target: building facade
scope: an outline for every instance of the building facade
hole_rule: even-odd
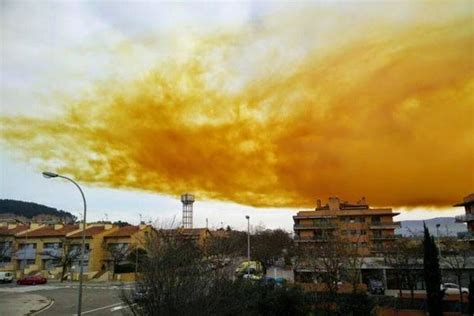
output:
[[[27,274],[39,273],[48,278],[59,278],[62,273],[62,262],[67,257],[72,263],[69,269],[72,278],[76,278],[80,268],[80,259],[82,236],[83,229],[81,224],[51,224],[27,223],[19,225],[5,222],[0,224],[0,271],[8,271],[15,272],[17,278]],[[122,227],[105,223],[86,224],[85,235],[85,252],[83,269],[87,280],[107,271],[112,271],[110,263],[113,250],[119,246],[127,250],[127,254],[135,247],[144,248],[144,242],[147,233],[154,229],[149,225],[128,226]]]
[[[465,215],[456,216],[456,221],[459,222],[466,222],[467,224],[467,228],[469,232],[474,233],[474,193],[472,193],[465,197],[464,197],[463,201],[454,205],[456,207],[464,207],[465,209]]]
[[[296,216],[293,216],[294,226],[295,242],[302,246],[314,246],[323,243],[327,243],[336,238],[342,239],[346,242],[353,244],[361,255],[368,256],[373,256],[382,255],[385,249],[388,249],[396,238],[395,233],[395,229],[401,225],[397,222],[393,222],[393,217],[400,214],[394,212],[389,208],[370,208],[364,197],[354,204],[343,201],[336,197],[330,197],[328,203],[324,205],[318,200],[315,210],[298,212]]]
[[[463,201],[454,205],[456,207],[464,207],[465,211],[465,215],[455,216],[456,222],[465,222],[467,225],[467,234],[460,234],[459,238],[460,237],[469,241],[474,245],[474,193],[472,193],[465,197],[464,197]]]

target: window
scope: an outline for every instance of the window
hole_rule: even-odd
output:
[[[357,230],[352,230],[351,229],[350,234],[353,236],[357,235]]]
[[[61,248],[62,247],[62,243],[44,243],[44,248],[55,249]]]
[[[376,223],[376,224],[380,223],[380,216],[372,216],[372,220],[371,218],[372,223]]]
[[[361,230],[360,233],[362,235],[366,235],[367,233],[367,231],[365,230]]]

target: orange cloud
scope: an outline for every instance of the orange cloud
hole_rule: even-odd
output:
[[[282,57],[285,47],[275,48],[274,43],[291,43],[291,39],[280,40],[271,24],[258,34],[248,31],[196,38],[190,55],[162,62],[140,78],[132,81],[109,80],[98,84],[95,91],[66,106],[66,114],[50,119],[19,117],[2,117],[2,138],[25,158],[34,160],[41,168],[57,167],[58,172],[70,174],[83,182],[119,188],[137,189],[176,195],[189,190],[203,197],[258,206],[313,206],[315,198],[336,195],[353,200],[366,195],[372,204],[397,206],[450,205],[474,189],[474,33],[471,19],[462,16],[438,21],[410,21],[398,29],[380,21],[366,24],[321,46],[309,44],[303,53],[288,48],[291,58]]]

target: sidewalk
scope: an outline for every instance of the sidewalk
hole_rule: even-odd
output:
[[[34,312],[38,311],[46,307],[52,303],[51,299],[45,297],[40,295],[35,294],[19,293],[13,293],[3,294],[0,297],[1,314],[4,315],[18,316],[29,315]]]

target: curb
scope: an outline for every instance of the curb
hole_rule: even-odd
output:
[[[26,315],[36,315],[50,308],[54,303],[54,299],[50,298],[47,299],[49,299],[49,303],[40,309],[29,313]]]

